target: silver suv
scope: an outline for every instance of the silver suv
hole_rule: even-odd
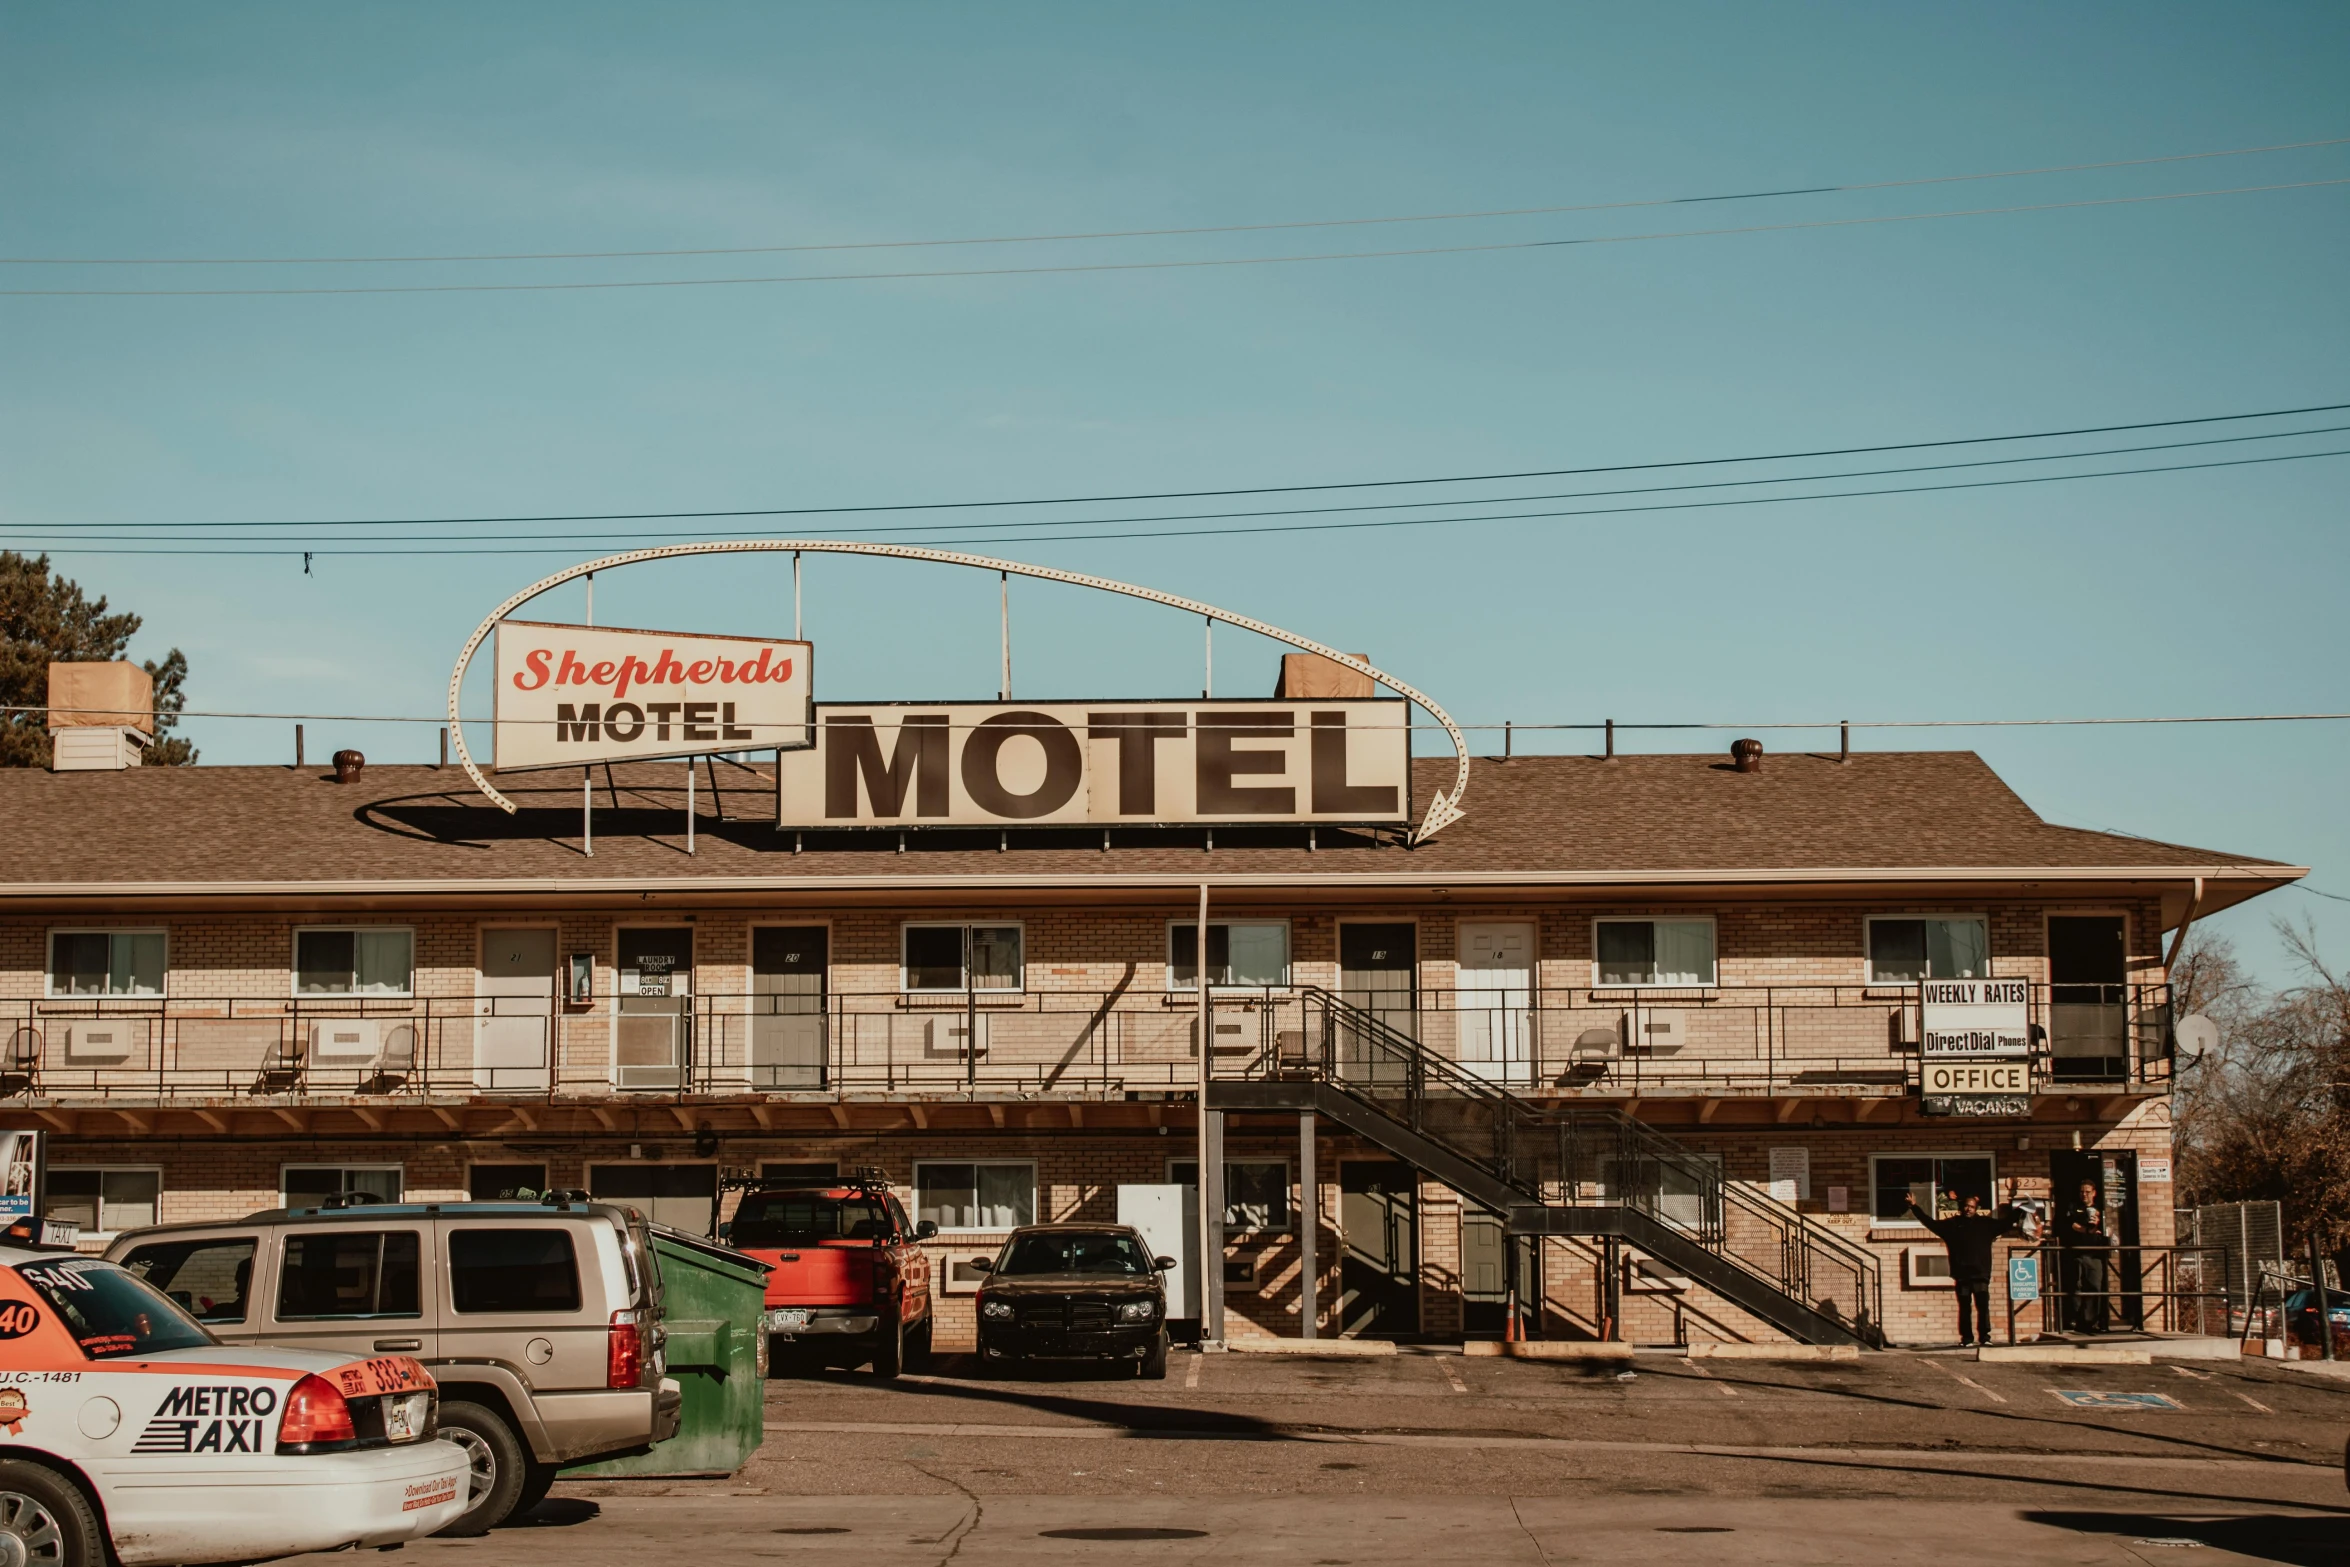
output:
[[[427,1363],[440,1385],[439,1433],[469,1450],[474,1505],[444,1534],[478,1534],[542,1500],[560,1469],[639,1451],[676,1433],[683,1402],[678,1384],[665,1378],[660,1275],[643,1217],[623,1207],[550,1197],[547,1202],[366,1203],[260,1212],[236,1222],[173,1225],[126,1233],[106,1254],[181,1304],[224,1341],[413,1356]]]

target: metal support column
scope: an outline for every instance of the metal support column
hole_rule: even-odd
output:
[[[583,823],[583,855],[593,857],[592,798],[592,780],[589,770],[583,767],[583,790],[582,801]]]
[[[1310,1109],[1299,1114],[1299,1202],[1297,1222],[1300,1245],[1301,1288],[1300,1299],[1301,1339],[1317,1339],[1317,1233],[1320,1215],[1316,1149],[1317,1116]]]
[[[1201,1321],[1202,1349],[1222,1348],[1223,1262],[1223,1130],[1221,1113],[1208,1110],[1214,1036],[1212,992],[1208,970],[1208,884],[1202,882],[1199,889],[1194,971],[1198,997],[1197,1063]]]
[[[686,787],[686,852],[690,855],[696,854],[695,828],[695,783],[694,760],[689,757],[686,761],[687,770]]]

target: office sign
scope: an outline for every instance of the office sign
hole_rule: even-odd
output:
[[[508,620],[496,628],[494,766],[502,770],[737,751],[802,748],[812,745],[812,643],[536,623]]]
[[[1989,1060],[1927,1060],[1921,1064],[1921,1089],[1927,1095],[1956,1094],[2026,1094],[2030,1093],[2029,1062],[2024,1060],[1993,1059]]]
[[[818,708],[814,748],[780,757],[779,824],[785,828],[1045,825],[1310,823],[1400,825],[1411,819],[1408,704],[1398,700],[1308,700],[1303,701],[825,704]]]
[[[1920,982],[1921,1056],[1928,1057],[2029,1056],[2029,982],[2015,979],[1981,979],[1977,980],[1929,980]]]

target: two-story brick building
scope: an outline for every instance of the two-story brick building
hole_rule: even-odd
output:
[[[581,853],[578,769],[506,776],[518,815],[494,811],[453,770],[210,768],[0,774],[0,1125],[50,1132],[49,1208],[99,1234],[358,1191],[428,1200],[580,1186],[700,1230],[721,1216],[721,1175],[881,1166],[956,1259],[1021,1221],[1113,1216],[1119,1184],[1189,1180],[1199,1153],[1196,900],[1208,886],[1214,1104],[1225,1114],[1224,1293],[1230,1335],[1300,1333],[1301,1226],[1313,1226],[1318,1333],[1494,1334],[1513,1285],[1539,1333],[1661,1340],[1802,1334],[1801,1316],[1747,1308],[1627,1227],[1511,1219],[1507,1204],[1632,1204],[1720,1251],[1810,1258],[1781,1292],[1904,1341],[1950,1337],[1946,1281],[1907,1203],[2097,1182],[2125,1247],[2170,1239],[2167,945],[2187,923],[2297,878],[2297,867],[2043,822],[1974,755],[1964,753],[1479,759],[1469,816],[1418,847],[1389,832],[1315,828],[779,831],[769,767],[708,759],[595,769],[595,854]],[[1919,1086],[1918,982],[1992,976],[2028,981],[2034,1041],[2027,1096],[1996,1115],[1934,1115]],[[968,1324],[967,1283],[945,1268],[944,1324]]]

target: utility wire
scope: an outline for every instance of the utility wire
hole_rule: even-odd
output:
[[[1379,518],[1341,522],[1269,524],[1228,528],[1194,528],[1069,535],[1008,533],[969,539],[902,538],[891,542],[943,545],[1024,542],[1087,543],[1099,541],[1431,527],[1460,523],[1509,522],[1838,500],[2227,468],[2349,456],[2350,448],[2325,451],[2047,475],[1795,495],[1751,496],[1655,504],[1430,518]],[[69,543],[42,546],[58,555],[139,556],[283,556],[295,553],[353,557],[386,556],[450,557],[574,553],[577,545],[555,540],[546,543],[459,548],[301,548],[285,543],[272,548],[228,549],[213,547],[95,547]]]
[[[2344,145],[2350,136],[2271,145],[2012,170],[1625,201],[1373,217],[950,238],[723,247],[551,252],[284,257],[0,257],[0,265],[209,266],[352,265],[666,258],[1029,244],[1425,223],[1568,214],[1856,192],[2116,169]]]
[[[1742,488],[2081,460],[2094,457],[2180,450],[2350,432],[2350,424],[2039,454],[1817,473],[1468,499],[1457,498],[1266,509],[1022,521],[1016,526],[1067,529],[1123,525],[1450,508]],[[63,522],[44,525],[30,534],[32,543],[55,531],[120,542],[157,542],[190,527],[266,525],[252,524]],[[700,531],[633,530],[500,535],[508,543],[548,538],[569,544],[701,537]],[[210,542],[289,543],[283,535],[202,534]],[[448,534],[372,535],[369,542],[452,542]],[[1000,522],[928,525],[926,532],[945,533],[1001,528],[1008,524]],[[903,524],[890,528],[826,529],[826,538],[903,533]],[[1038,536],[1084,539],[1095,535],[1070,533]],[[0,535],[13,531],[12,525],[0,525]],[[475,533],[461,541],[476,542],[482,537]],[[1481,520],[1503,520],[1507,513]]]
[[[416,526],[475,526],[606,521],[707,520],[1021,508],[1210,499],[1503,482],[1872,455],[2234,423],[2350,411],[2350,402],[2268,410],[1958,438],[1552,469],[1216,489],[818,507],[784,507],[593,513],[226,521],[216,520],[152,525],[179,528],[272,527],[303,528]]]
[[[2350,712],[2301,712],[2297,713],[1964,719],[1842,719],[1811,721],[1633,721],[1462,723],[1463,731],[1572,732],[1600,733],[1612,728],[1620,732],[1886,730],[1972,728],[2136,726],[2350,722]],[[174,717],[245,720],[447,724],[446,713],[425,716],[304,712],[264,712],[186,709]],[[147,709],[61,708],[53,710],[91,716],[150,716]],[[497,719],[486,714],[460,718],[465,724],[508,725],[566,722],[562,720]],[[0,714],[48,714],[53,709],[38,705],[0,706]],[[841,701],[820,706],[907,705],[901,702]],[[1407,726],[1416,732],[1445,733],[1443,725],[1419,724]],[[941,701],[934,706],[1002,705]],[[1043,705],[1081,705],[1047,699]],[[773,749],[756,746],[735,749]]]
[[[1676,239],[1831,229],[1947,219],[2133,205],[2348,185],[2345,178],[1981,208],[1575,238],[1264,256],[849,273],[551,282],[415,284],[282,287],[144,289],[38,288],[0,289],[0,297],[227,297],[566,292],[704,288],[767,285],[1196,270],[1451,255],[1626,244]]]

